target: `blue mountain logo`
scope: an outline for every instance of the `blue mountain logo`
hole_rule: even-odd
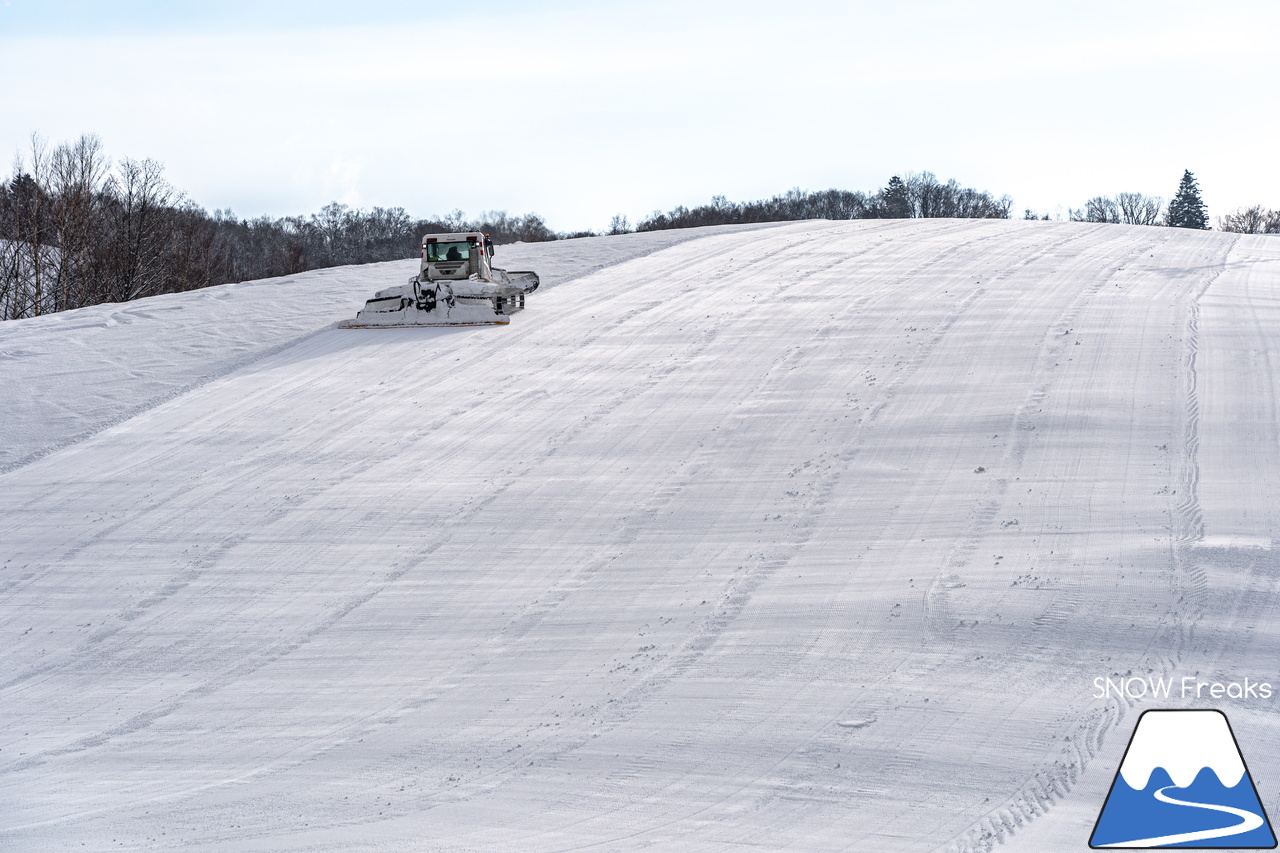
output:
[[[1225,714],[1215,710],[1148,710],[1141,715],[1091,836],[1090,848],[1200,848],[1273,849],[1278,844]]]

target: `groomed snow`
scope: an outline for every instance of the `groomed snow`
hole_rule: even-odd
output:
[[[0,325],[0,371],[5,383],[4,419],[0,420],[0,473],[11,470],[271,354],[354,315],[375,290],[404,282],[419,269],[417,259],[362,266],[325,269],[286,277],[237,283],[120,304],[107,304]],[[515,270],[537,262],[542,291],[602,269],[705,234],[711,229],[697,228],[529,245],[518,243],[499,247],[496,257],[499,266]],[[773,227],[764,225],[730,226],[731,231]]]
[[[760,229],[636,235],[514,248],[497,260],[551,280],[506,327],[357,331],[331,329],[375,290],[408,277],[414,262],[344,268],[0,325],[5,461],[0,486],[0,849],[340,851],[792,848],[810,850],[1083,849],[1143,702],[1093,698],[1097,676],[1151,675],[1279,682],[1280,562],[1274,551],[1280,515],[1280,240],[1178,230],[1059,222],[934,221],[802,222]],[[1267,807],[1280,787],[1277,700],[1174,700],[1158,707],[1223,707]]]

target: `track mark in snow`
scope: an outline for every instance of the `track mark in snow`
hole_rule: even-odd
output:
[[[111,417],[94,424],[92,428],[82,431],[0,466],[0,476],[22,468],[63,450],[81,443],[112,428],[178,399],[219,379],[229,376],[254,364],[283,352],[327,330],[327,328],[305,333],[264,350],[153,397],[140,404],[122,409]]]
[[[861,729],[872,725],[876,720],[875,716],[863,719],[853,719],[840,721],[836,724],[840,727],[848,729]]]
[[[307,846],[313,838],[411,847],[422,824],[443,847],[728,846],[889,849],[954,842],[957,849],[986,849],[1030,828],[1074,787],[1128,706],[1057,702],[1060,683],[1093,664],[1063,628],[1098,624],[1113,575],[1069,567],[1125,548],[1147,557],[1175,535],[1161,526],[1182,501],[1180,364],[1201,367],[1179,339],[1190,275],[1168,284],[1142,279],[1154,308],[1119,299],[1131,280],[1095,262],[1169,235],[1169,229],[969,223],[860,224],[790,227],[770,240],[814,260],[809,278],[763,252],[732,262],[749,242],[710,241],[699,275],[678,277],[694,251],[646,264],[676,273],[629,292],[609,289],[653,272],[601,275],[593,304],[564,290],[566,309],[490,335],[318,336],[82,449],[86,483],[41,485],[45,464],[10,475],[61,528],[30,568],[91,581],[50,642],[20,639],[14,675],[55,663],[4,696],[18,719],[48,722],[39,771],[0,775],[22,821],[51,842],[164,829],[199,846]],[[1168,606],[1168,564],[1133,588],[1161,605],[1131,636],[1110,623],[1090,650],[1169,666],[1180,653],[1164,641],[1189,615]],[[1192,568],[1235,578],[1273,598],[1280,566],[1268,549],[1217,548],[1201,539],[1188,554],[1185,606],[1212,612],[1221,599],[1195,600]],[[149,434],[163,447],[132,459],[162,475],[161,456],[178,471],[154,497],[108,457]],[[56,575],[23,579],[26,567],[5,574],[13,602],[58,610]],[[155,774],[127,757],[182,742],[182,774],[158,799]],[[116,512],[81,520],[66,504],[145,494],[131,528]],[[96,565],[120,555],[131,536],[144,544],[129,588]],[[116,790],[40,791],[54,780],[120,771]],[[1056,567],[1028,566],[1034,538],[1075,550]],[[1269,625],[1276,609],[1254,595],[1230,612],[1243,623]],[[707,270],[740,277],[731,311],[706,289]],[[1143,510],[1140,546],[1125,541],[1123,499]],[[123,714],[100,713],[92,698],[127,693]],[[1082,439],[1105,410],[1107,448]],[[400,367],[430,383],[382,387]],[[1196,653],[1217,641],[1189,627],[1186,644]],[[1021,608],[1003,622],[981,599]],[[201,543],[189,560],[171,545],[180,538]],[[1,532],[31,554],[18,524]],[[861,232],[823,255],[839,231]],[[1109,584],[1095,595],[1080,580]]]
[[[1184,657],[1201,615],[1206,588],[1205,573],[1187,558],[1188,547],[1204,535],[1197,496],[1199,473],[1197,461],[1199,413],[1196,362],[1199,345],[1199,300],[1226,268],[1226,261],[1236,240],[1224,248],[1213,271],[1188,284],[1181,298],[1187,318],[1180,344],[1182,353],[1179,373],[1184,403],[1179,452],[1178,493],[1170,541],[1170,559],[1181,595],[1171,598],[1172,611],[1166,615],[1162,632],[1153,638],[1149,653],[1157,675],[1169,677]],[[1110,699],[1101,710],[1090,711],[1084,721],[1072,732],[1070,761],[1037,772],[1016,794],[945,848],[952,853],[975,853],[1006,842],[1018,829],[1046,812],[1060,796],[1069,791],[1088,765],[1101,752],[1107,733],[1120,723],[1137,700]],[[1111,281],[1103,279],[1082,293],[1053,326],[1074,330],[1088,305]],[[1050,366],[1047,361],[1064,357],[1065,345],[1050,327],[1040,369],[1049,372],[1061,365],[1059,360]],[[1036,408],[1051,394],[1053,375],[1034,390],[1019,413],[1020,419]],[[1010,450],[1012,459],[1019,467],[1026,454],[1026,436],[1017,431],[1019,448]],[[1129,262],[1150,250],[1140,245],[1133,251]],[[1063,602],[1068,614],[1078,607],[1078,602]]]

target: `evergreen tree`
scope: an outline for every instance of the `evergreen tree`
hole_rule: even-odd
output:
[[[1206,207],[1201,197],[1197,182],[1190,170],[1185,170],[1177,193],[1169,205],[1166,221],[1168,226],[1207,230],[1209,226],[1209,219]]]
[[[885,218],[911,218],[913,214],[912,205],[907,186],[901,177],[893,175],[885,189],[881,191]]]

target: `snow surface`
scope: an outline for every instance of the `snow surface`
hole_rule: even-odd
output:
[[[418,259],[361,266],[332,268],[284,277],[217,286],[183,294],[171,294],[120,304],[112,303],[0,325],[0,363],[6,396],[0,430],[0,473],[11,470],[296,343],[355,314],[376,289],[402,284],[418,271]],[[659,249],[702,236],[710,229],[698,228],[534,244],[499,245],[494,262],[512,270],[537,262],[541,276],[540,291]],[[763,224],[730,227],[735,231],[774,227]]]
[[[1064,223],[937,220],[797,223],[756,230],[636,235],[498,250],[504,266],[562,275],[506,327],[357,331],[331,329],[376,290],[410,275],[414,261],[348,268],[84,310],[0,326],[7,473],[0,475],[0,848],[308,851],[654,849],[1083,850],[1143,702],[1093,698],[1095,677],[1150,674],[1280,683],[1280,499],[1280,241],[1174,229]],[[1272,701],[1237,700],[1226,709],[1266,805],[1280,789],[1280,722]]]

